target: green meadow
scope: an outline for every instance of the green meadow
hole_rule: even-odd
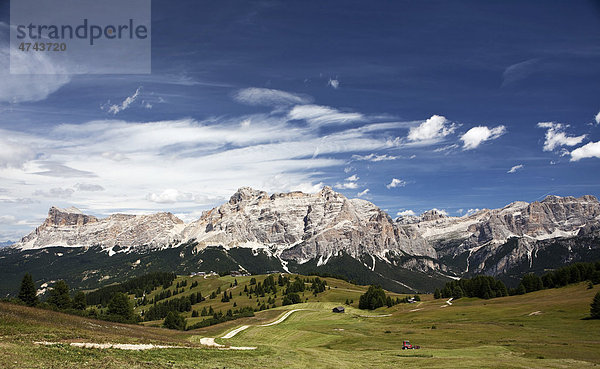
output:
[[[155,327],[159,322],[146,322],[142,325],[117,324],[0,302],[0,368],[11,368],[317,368],[585,368],[600,366],[600,321],[584,319],[589,315],[589,305],[599,286],[590,289],[583,283],[562,288],[488,300],[463,298],[447,304],[445,300],[435,300],[429,295],[421,295],[422,302],[366,311],[357,309],[358,298],[367,288],[327,277],[330,288],[316,296],[307,291],[304,298],[309,302],[286,306],[276,302],[277,307],[258,312],[254,316],[191,331],[178,331]],[[207,300],[193,306],[194,311],[210,305],[216,310],[229,308],[235,302],[237,306],[256,305],[256,299],[232,292],[243,288],[251,277],[237,277],[238,286],[231,291],[234,298],[228,303],[222,303],[219,298]],[[71,342],[153,344],[179,347],[139,351],[72,347]],[[217,287],[227,291],[235,280],[230,276],[202,278],[197,288],[206,296]],[[215,337],[217,343],[227,346],[254,346],[256,350],[247,351],[223,350],[201,346],[200,339],[204,337]],[[279,325],[259,326],[274,321],[290,309],[304,309],[293,313]],[[218,338],[241,325],[251,326],[229,339]],[[401,350],[403,339],[420,346],[420,350]],[[331,313],[331,308],[343,304],[347,311],[342,314]],[[187,312],[188,324],[202,318],[192,318]],[[355,302],[349,306],[344,304],[347,299]],[[259,282],[266,276],[255,276]],[[41,345],[41,340],[54,345]]]

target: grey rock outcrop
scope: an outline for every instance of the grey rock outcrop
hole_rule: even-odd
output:
[[[16,243],[13,247],[23,249],[32,249],[53,246],[78,247],[100,246],[106,249],[111,249],[115,246],[125,249],[140,247],[160,247],[179,242],[178,234],[183,228],[185,223],[170,213],[158,213],[150,215],[132,215],[116,214],[100,220],[93,216],[85,215],[76,208],[63,209],[52,207],[49,211],[48,216],[42,225]]]
[[[393,220],[384,212],[370,202],[359,199],[349,199],[326,186],[317,194],[307,194],[299,192],[280,193],[269,196],[266,192],[245,188],[239,189],[228,202],[203,214],[200,219],[190,224],[183,232],[183,238],[196,240],[200,246],[221,245],[228,247],[266,247],[282,259],[293,260],[301,263],[313,259],[322,257],[325,261],[333,255],[344,252],[355,257],[365,254],[384,255],[388,252],[435,257],[435,250],[421,239],[412,238],[394,226]]]

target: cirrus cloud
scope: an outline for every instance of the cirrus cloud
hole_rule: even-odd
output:
[[[309,124],[317,126],[337,124],[342,124],[362,121],[366,118],[362,114],[350,112],[342,112],[336,109],[327,106],[313,105],[297,105],[288,114],[289,119],[294,120],[306,120]]]
[[[510,168],[507,172],[508,173],[514,173],[523,168],[525,166],[521,164],[517,165],[516,165]]]
[[[307,96],[274,89],[260,88],[252,87],[250,88],[240,89],[233,94],[233,98],[237,101],[246,105],[261,106],[283,106],[307,104],[312,103],[312,98]]]

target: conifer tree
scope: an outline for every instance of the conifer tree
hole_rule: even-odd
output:
[[[85,310],[87,306],[86,298],[85,294],[81,290],[74,295],[73,302],[73,308],[76,309],[81,310]]]
[[[59,309],[67,309],[72,307],[72,303],[69,292],[69,288],[67,284],[64,280],[59,280],[50,291],[49,297],[47,302],[52,305]]]
[[[18,296],[19,299],[29,306],[35,306],[39,301],[36,294],[36,290],[31,273],[26,273],[21,283],[20,290]]]
[[[127,295],[123,293],[115,293],[112,298],[108,305],[108,314],[117,316],[121,317],[125,321],[129,321],[133,320],[134,316],[133,307]]]
[[[600,319],[600,292],[598,292],[595,296],[592,303],[591,304],[590,310],[591,316],[593,319]]]

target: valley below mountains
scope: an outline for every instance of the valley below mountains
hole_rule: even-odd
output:
[[[394,219],[371,202],[361,199],[349,199],[327,187],[315,194],[297,192],[272,194],[249,188],[240,188],[226,203],[203,213],[198,220],[187,224],[171,213],[144,215],[115,214],[101,219],[83,213],[75,208],[51,208],[44,223],[13,245],[0,249],[0,292],[3,296],[12,292],[25,271],[30,271],[41,283],[64,279],[73,287],[94,288],[153,271],[171,271],[181,274],[240,271],[254,274],[278,271],[283,272],[342,276],[362,284],[378,284],[389,290],[400,292],[429,292],[453,278],[483,274],[499,277],[510,285],[527,272],[542,272],[571,262],[600,260],[600,204],[596,197],[588,195],[577,198],[550,196],[539,202],[514,202],[500,209],[485,209],[460,217],[452,217],[434,209],[417,216],[407,216]]]

